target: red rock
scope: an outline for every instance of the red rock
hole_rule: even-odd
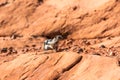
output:
[[[70,70],[64,73],[59,79],[60,80],[104,80],[102,79],[109,80],[119,80],[120,78],[120,74],[118,74],[120,71],[119,67],[117,63],[117,60],[115,59],[105,57],[97,56],[95,56],[87,55],[83,57],[81,62],[79,63]]]
[[[16,54],[4,55],[0,53],[0,80],[58,80],[100,80],[120,80],[120,65],[120,37],[120,1],[118,0],[0,0],[0,50],[7,47],[12,47],[16,50],[11,52],[17,52]],[[58,34],[62,35],[65,39],[58,43],[58,52],[49,52],[51,51],[45,52],[43,50],[43,43],[46,38],[52,38]],[[79,51],[79,47],[84,50],[81,54],[73,53]],[[105,45],[106,48],[98,48],[102,45]],[[107,50],[111,47],[114,47],[109,51]],[[26,51],[24,53],[19,51],[22,50]],[[92,54],[100,54],[100,56],[94,55]],[[112,55],[109,57],[111,51]],[[70,48],[73,52],[70,52]],[[25,47],[25,45],[30,45],[28,46]],[[94,49],[89,49],[92,47]],[[33,47],[29,46],[33,45]],[[77,45],[77,47],[74,46]],[[85,39],[85,44],[84,42]]]

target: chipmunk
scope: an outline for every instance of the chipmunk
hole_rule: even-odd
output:
[[[44,41],[44,50],[57,50],[55,48],[55,44],[61,39],[62,39],[64,38],[60,35],[58,35],[52,39],[48,39]]]

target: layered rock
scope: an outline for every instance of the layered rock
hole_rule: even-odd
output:
[[[46,54],[40,53],[34,54],[36,53],[31,53],[23,54],[17,57],[13,60],[8,62],[6,62],[0,65],[0,79],[3,80],[13,80],[11,79],[18,80],[55,80],[80,80],[78,79],[85,80],[83,79],[90,80],[99,80],[103,79],[108,80],[119,80],[120,78],[120,69],[117,62],[115,58],[111,58],[98,56],[94,55],[80,55],[76,53],[70,52],[59,52],[61,53],[56,53]]]
[[[119,80],[120,78],[120,49],[119,45],[120,43],[119,39],[120,29],[120,17],[119,19],[120,13],[120,0],[89,0],[91,1],[85,0],[0,0],[0,80],[81,80]],[[58,34],[62,35],[64,39],[58,42],[57,46],[58,52],[43,52],[43,46],[44,40],[48,38],[52,38]]]
[[[76,39],[83,38],[92,38],[110,36],[118,36],[120,31],[119,32],[119,27],[120,23],[118,22],[119,20],[119,16],[120,12],[119,8],[120,4],[119,0],[99,0],[101,1],[94,0],[90,1],[86,0],[72,0],[74,1],[62,0],[64,1],[59,0],[55,1],[51,0],[40,1],[34,0],[27,0],[23,1],[21,0],[17,1],[3,0],[1,1],[0,12],[1,10],[0,20],[0,27],[1,25],[0,34],[2,36],[9,36],[13,34],[17,34],[16,35],[29,37],[29,36],[33,35],[50,36],[48,37],[54,36],[57,34],[61,34],[65,36],[70,36],[68,37]]]

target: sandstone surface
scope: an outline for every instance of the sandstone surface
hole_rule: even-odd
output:
[[[120,80],[120,21],[120,0],[0,0],[0,80]],[[48,51],[44,51],[43,48],[44,40],[55,37],[57,35],[62,35],[63,39],[56,44],[57,48],[57,52],[51,51],[53,50]]]

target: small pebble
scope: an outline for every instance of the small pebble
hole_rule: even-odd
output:
[[[6,48],[2,48],[1,53],[7,53],[8,49]]]
[[[106,48],[105,45],[101,45],[100,48]]]
[[[83,49],[81,48],[79,48],[77,52],[78,53],[84,52],[83,51]]]

